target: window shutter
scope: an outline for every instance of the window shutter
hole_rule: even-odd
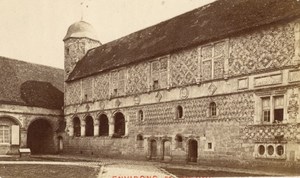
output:
[[[11,128],[11,144],[14,145],[19,145],[20,138],[19,137],[19,133],[20,135],[19,130],[19,125],[12,125]]]

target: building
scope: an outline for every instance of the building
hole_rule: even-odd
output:
[[[220,164],[224,162],[240,163],[242,161],[253,163],[263,161],[277,163],[297,162],[300,158],[300,142],[299,92],[300,72],[299,68],[300,42],[300,2],[293,0],[261,0],[220,0],[108,43],[102,45],[94,34],[92,26],[85,22],[81,21],[71,25],[64,40],[66,72],[64,117],[66,122],[65,152],[71,153],[140,159],[159,160],[177,162],[207,162]]]
[[[62,135],[64,131],[64,124],[62,107],[63,107],[64,70],[20,61],[3,57],[0,57],[0,155],[7,154],[18,154],[19,148],[30,148],[33,154],[42,153],[58,153],[62,147]]]

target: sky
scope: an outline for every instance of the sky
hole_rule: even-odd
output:
[[[60,68],[64,68],[64,45],[62,40],[71,24],[83,18],[83,20],[90,23],[95,29],[100,42],[104,44],[139,30],[145,28],[209,3],[215,0],[0,0],[0,33],[1,37],[0,44],[0,56],[11,58],[34,63]]]

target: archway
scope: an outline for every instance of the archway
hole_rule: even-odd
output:
[[[163,160],[165,160],[170,159],[171,155],[171,148],[170,150],[171,142],[168,140],[164,140],[163,143]]]
[[[54,133],[52,128],[50,124],[47,120],[43,119],[39,119],[34,121],[29,125],[27,135],[27,148],[28,146],[31,150],[32,155],[33,154],[37,154],[54,153],[55,151],[54,137]]]
[[[109,127],[108,118],[105,114],[101,114],[103,115],[100,115],[99,120],[99,136],[108,136],[109,134]]]
[[[76,137],[80,137],[81,135],[81,130],[80,119],[78,117],[74,117],[76,118],[73,118],[73,122],[74,136]]]
[[[86,118],[85,133],[86,136],[94,136],[94,125],[93,118],[91,116],[87,116]]]
[[[115,114],[114,117],[115,122],[114,129],[115,132],[114,132],[116,136],[124,136],[125,134],[125,119],[124,115],[120,112],[119,112]]]
[[[198,154],[198,142],[196,140],[192,139],[190,141],[189,139],[188,146],[188,161],[191,162],[197,162]]]
[[[150,159],[155,159],[157,156],[157,144],[156,140],[151,140],[150,143]]]

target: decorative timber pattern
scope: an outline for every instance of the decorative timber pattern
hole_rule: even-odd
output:
[[[94,84],[94,96],[95,100],[107,99],[109,96],[109,75],[107,72],[106,74],[98,75],[99,76],[95,77]]]
[[[197,48],[193,48],[195,49],[185,51],[183,52],[176,53],[170,56],[170,70],[171,82],[171,86],[179,86],[196,83],[198,76],[199,78],[198,61],[198,52]]]
[[[290,65],[292,59],[294,55],[294,43],[295,39],[294,34],[294,24],[286,24],[288,25],[271,27],[267,30],[255,31],[257,32],[233,38],[230,41],[231,52],[229,59],[229,75],[234,76],[242,74],[247,74],[251,73],[255,71],[265,70],[271,68],[277,68]]]
[[[127,86],[126,92],[129,94],[133,94],[137,93],[146,92],[148,87],[148,80],[147,76],[149,75],[150,71],[150,69],[148,63],[144,63],[142,64],[134,65],[129,67],[127,70],[128,75]]]

